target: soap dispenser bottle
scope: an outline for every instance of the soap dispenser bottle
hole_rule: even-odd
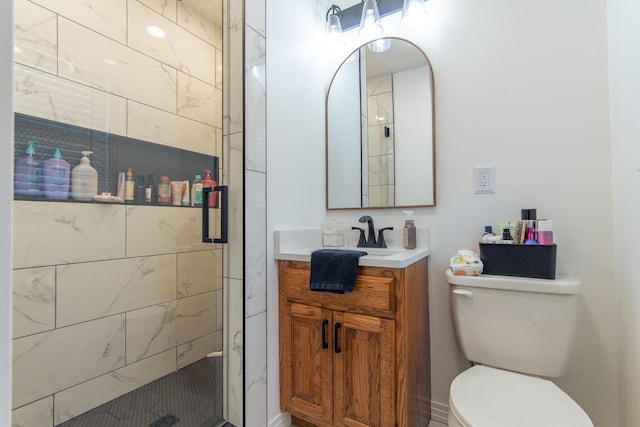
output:
[[[82,157],[79,164],[73,168],[71,176],[71,190],[73,199],[80,201],[93,201],[95,195],[97,195],[98,177],[97,171],[92,167],[88,156],[94,152],[91,151],[82,151]]]
[[[43,162],[44,192],[45,197],[49,199],[64,200],[68,199],[70,179],[70,164],[62,158],[61,152],[59,147],[56,147],[53,157]]]
[[[29,140],[27,144],[26,155],[27,156],[17,159],[15,167],[14,177],[15,187],[15,194],[29,196],[42,196],[41,179],[41,166],[35,157],[35,141]]]
[[[405,224],[403,228],[403,244],[406,249],[416,249],[416,230],[412,216],[414,211],[402,211],[406,215]]]

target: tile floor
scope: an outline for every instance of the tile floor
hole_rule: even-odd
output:
[[[222,412],[223,372],[222,357],[203,359],[83,414],[57,426],[60,427],[147,427],[213,427],[223,425]],[[231,427],[228,423],[224,426]]]

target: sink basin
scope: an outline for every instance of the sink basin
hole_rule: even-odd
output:
[[[359,258],[359,266],[365,266],[395,268],[403,268],[430,255],[430,250],[428,246],[428,229],[418,229],[418,242],[421,246],[411,250],[396,246],[391,237],[388,241],[390,248],[360,248],[353,246],[354,242],[349,246],[330,248],[326,249],[357,250],[367,252],[367,255]],[[279,260],[302,261],[310,262],[312,252],[318,249],[322,249],[322,229],[307,229],[305,230],[276,230],[274,242],[275,246],[275,259]],[[394,241],[402,243],[401,234]]]

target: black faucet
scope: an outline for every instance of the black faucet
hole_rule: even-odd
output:
[[[359,218],[359,223],[367,223],[368,229],[368,236],[369,237],[365,238],[365,230],[358,227],[352,227],[352,230],[359,230],[360,232],[359,241],[356,247],[387,248],[383,232],[386,230],[392,230],[394,227],[387,227],[383,228],[378,231],[378,236],[377,241],[375,235],[375,230],[373,218],[370,216],[366,215]]]

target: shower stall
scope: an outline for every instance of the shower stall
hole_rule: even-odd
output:
[[[229,103],[229,57],[228,4],[223,0],[125,0],[77,2],[70,0],[14,0],[14,71],[15,159],[30,164],[28,173],[16,167],[16,182],[27,181],[30,186],[14,193],[13,214],[12,426],[195,426],[242,425],[242,377],[243,279],[228,272],[242,270],[243,259],[230,259],[238,250],[215,238],[225,234],[223,215],[229,204],[219,199],[209,212],[193,204],[191,188],[198,175],[204,178],[208,170],[216,185],[228,186],[231,200],[242,198],[242,183],[231,182],[226,116]],[[112,194],[94,202],[74,199],[72,190],[53,199],[45,187],[50,158],[63,159],[71,169],[57,181],[78,177],[70,171],[79,164],[82,151],[92,151],[90,162],[97,173],[97,194]],[[167,176],[182,193],[167,204],[158,198],[158,181]],[[138,197],[124,204],[121,181],[130,167]],[[211,224],[209,237],[201,234],[205,219]],[[241,227],[241,218],[231,218],[231,227]]]

